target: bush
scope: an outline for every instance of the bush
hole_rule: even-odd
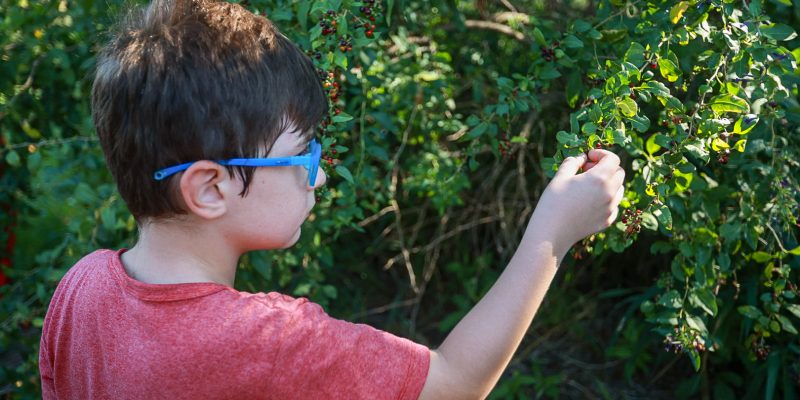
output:
[[[580,1],[567,4],[540,2],[459,3],[435,1],[253,1],[240,3],[271,18],[316,61],[332,105],[330,118],[320,129],[330,181],[299,244],[285,253],[256,252],[243,257],[235,287],[251,291],[277,290],[318,301],[333,315],[374,325],[434,347],[495,280],[515,248],[546,181],[563,158],[599,146],[621,155],[628,172],[620,222],[574,247],[523,345],[493,394],[493,398],[621,397],[631,393],[649,397],[794,398],[800,378],[797,275],[800,264],[798,241],[798,94],[798,10],[789,1]],[[0,114],[1,178],[0,215],[3,225],[0,294],[0,382],[9,382],[0,392],[14,398],[38,398],[38,343],[42,320],[56,283],[77,259],[94,249],[132,246],[136,227],[115,190],[102,159],[90,119],[88,97],[96,49],[121,6],[119,2],[2,0],[1,48]]]

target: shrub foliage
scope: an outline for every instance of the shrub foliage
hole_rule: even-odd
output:
[[[800,9],[789,0],[606,0],[563,3],[535,1],[463,2],[427,1],[251,1],[239,3],[270,18],[315,60],[332,105],[330,116],[319,128],[329,180],[297,246],[283,253],[251,252],[242,258],[236,288],[252,291],[278,290],[319,302],[335,316],[371,323],[434,347],[492,284],[513,252],[544,185],[563,159],[597,147],[619,153],[628,172],[620,219],[614,226],[574,246],[525,343],[492,396],[498,398],[598,396],[612,399],[636,390],[654,397],[795,398],[800,384],[798,200],[800,106],[798,102]],[[94,249],[128,247],[135,241],[135,226],[106,171],[91,122],[88,98],[96,50],[123,3],[88,0],[0,0],[0,222],[0,392],[14,398],[39,397],[37,357],[40,326],[55,285],[74,261]]]

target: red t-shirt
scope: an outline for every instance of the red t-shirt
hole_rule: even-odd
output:
[[[120,260],[121,251],[99,250],[85,257],[69,270],[56,289],[44,322],[41,341],[40,364],[44,399],[411,399],[417,399],[426,379],[429,366],[429,351],[426,347],[362,324],[354,324],[331,318],[317,304],[275,293],[245,293],[217,283],[147,284],[128,277]]]

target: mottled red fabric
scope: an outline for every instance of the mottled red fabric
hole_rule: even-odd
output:
[[[245,293],[216,283],[200,283],[157,285],[139,282],[127,276],[119,257],[121,251],[99,250],[82,259],[64,276],[55,293],[45,319],[41,341],[40,362],[44,399],[417,399],[424,384],[429,369],[429,350],[423,346],[362,324],[354,324],[329,317],[318,304],[275,293]]]

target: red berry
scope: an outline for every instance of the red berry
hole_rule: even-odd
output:
[[[372,30],[368,30],[367,32],[366,30],[366,36],[371,38],[373,36],[373,32]]]
[[[650,68],[653,69],[657,69],[658,66],[657,63],[653,62],[650,63]]]

